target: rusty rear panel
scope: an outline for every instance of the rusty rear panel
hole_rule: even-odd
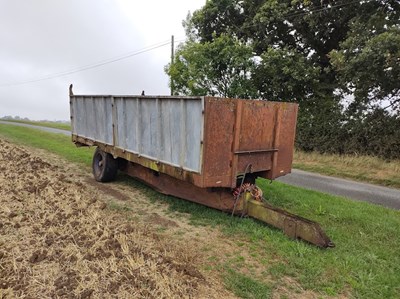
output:
[[[275,103],[260,101],[243,101],[242,124],[240,130],[240,151],[249,151],[269,149],[273,148],[274,130],[276,119]]]
[[[238,147],[233,153],[236,157],[237,162],[234,165],[232,176],[232,184],[236,183],[236,176],[245,172],[247,165],[251,164],[251,172],[264,172],[270,170],[272,167],[272,159],[277,149],[274,147],[274,143],[277,115],[276,110],[277,106],[275,103],[263,101],[248,101],[242,100],[238,106],[238,109],[242,109],[242,112],[237,114],[242,116],[240,129],[238,128],[239,134]]]
[[[279,103],[279,131],[275,139],[276,146],[278,147],[278,151],[275,157],[277,163],[274,163],[272,171],[269,174],[267,178],[272,179],[285,175],[291,172],[292,166],[294,146],[295,135],[296,131],[297,115],[298,111],[298,104],[292,103]]]
[[[272,102],[266,101],[226,99],[206,97],[205,102],[205,123],[203,169],[204,187],[235,187],[237,175],[244,173],[247,166],[251,163],[251,172],[263,173],[266,178],[275,178],[291,172],[297,111],[297,104]]]
[[[231,185],[232,161],[232,147],[237,101],[224,99],[207,97],[205,100],[205,126],[204,133],[203,156],[203,173],[204,187],[226,187]]]
[[[294,144],[295,133],[298,105],[293,103],[262,101],[243,101],[243,108],[240,132],[239,152],[250,151],[247,155],[243,154],[239,155],[236,174],[243,173],[248,163],[252,165],[252,172],[262,172],[267,174],[267,178],[273,179],[291,172]]]

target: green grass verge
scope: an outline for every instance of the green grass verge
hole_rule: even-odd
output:
[[[11,125],[0,124],[0,136],[12,142],[25,145],[47,150],[55,154],[62,156],[68,160],[68,161],[82,164],[90,166],[94,149],[86,147],[79,149],[71,142],[71,137],[61,134],[50,133],[31,128]]]
[[[119,175],[119,183],[139,188],[147,195],[151,201],[168,203],[171,211],[189,213],[192,224],[220,228],[225,236],[240,246],[245,246],[251,255],[251,261],[258,266],[246,268],[246,275],[242,270],[249,265],[244,257],[238,252],[222,264],[216,262],[215,269],[224,274],[226,287],[242,298],[269,298],[276,287],[286,287],[290,292],[291,286],[286,283],[288,277],[298,282],[301,288],[313,291],[322,296],[346,295],[357,298],[400,298],[400,212],[367,203],[351,201],[346,199],[275,182],[271,184],[265,180],[258,180],[258,184],[263,190],[266,197],[275,205],[302,216],[319,222],[337,246],[332,249],[322,250],[303,242],[290,240],[281,232],[253,219],[239,219],[203,206],[160,194],[124,175]],[[0,136],[14,142],[41,148],[60,155],[72,162],[77,162],[90,166],[93,149],[76,148],[67,136],[58,135],[25,128],[6,125],[0,125]]]
[[[18,120],[6,120],[4,121],[12,122],[29,124],[34,125],[47,127],[65,130],[71,131],[71,124],[69,123],[63,123],[48,121],[36,121]]]
[[[226,275],[224,281],[228,289],[232,290],[235,294],[241,298],[250,299],[261,299],[270,298],[272,291],[272,287],[265,283],[260,282],[229,268],[225,271]]]
[[[336,245],[334,249],[323,250],[299,241],[290,240],[280,231],[269,227],[258,221],[248,218],[241,220],[197,204],[161,195],[143,186],[150,199],[169,203],[171,210],[190,214],[192,224],[216,227],[220,228],[228,238],[237,239],[238,243],[249,248],[253,258],[261,265],[266,266],[262,277],[246,276],[239,273],[245,262],[238,252],[225,267],[227,286],[239,296],[245,298],[269,298],[259,297],[260,283],[273,276],[278,286],[287,277],[292,277],[305,289],[314,291],[323,295],[350,295],[356,298],[398,298],[400,294],[400,212],[363,202],[357,202],[276,182],[271,183],[260,178],[257,183],[273,205],[284,208],[294,213],[319,222]],[[126,177],[119,178],[136,188],[141,188],[141,184]],[[271,288],[270,283],[263,283],[266,290]],[[247,295],[243,295],[243,290],[248,290]]]

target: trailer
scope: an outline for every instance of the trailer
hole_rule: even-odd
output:
[[[298,105],[294,103],[204,97],[117,95],[74,95],[71,84],[69,92],[72,134],[72,141],[78,146],[97,146],[92,162],[93,175],[98,182],[114,181],[118,170],[126,173],[162,193],[198,203],[236,215],[253,217],[282,230],[291,238],[302,239],[323,248],[335,246],[317,223],[292,214],[279,208],[271,206],[255,183],[258,177],[272,180],[291,172]]]

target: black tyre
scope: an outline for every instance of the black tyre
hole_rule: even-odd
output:
[[[118,169],[118,163],[117,159],[115,159],[109,154],[105,152],[98,148],[97,148],[94,154],[92,162],[92,169],[95,180],[101,182],[108,182],[114,180],[116,177]]]

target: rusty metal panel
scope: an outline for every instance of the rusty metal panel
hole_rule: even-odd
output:
[[[233,208],[234,202],[232,194],[229,189],[221,188],[216,188],[219,190],[212,190],[195,186],[191,182],[183,181],[161,172],[157,177],[152,170],[139,164],[133,163],[128,163],[123,170],[123,171],[149,185],[161,193],[178,197],[208,206],[217,209],[224,211],[231,211]]]
[[[283,104],[282,103],[263,101],[243,101],[242,109],[243,111],[241,114],[243,120],[239,129],[239,152],[250,152],[246,155],[240,155],[237,162],[236,173],[243,173],[247,165],[251,163],[253,172],[258,172],[268,170],[272,170],[277,162],[276,158],[278,157],[283,149],[279,144],[280,129],[281,125],[280,110]],[[293,144],[290,149],[293,150]]]
[[[241,151],[252,150],[250,151],[272,149],[273,145],[274,136],[273,136],[276,119],[274,105],[266,101],[243,101],[243,105],[242,120],[240,130],[240,135],[239,150]]]
[[[238,148],[236,152],[244,153],[248,152],[246,155],[242,154],[234,161],[233,169],[234,173],[232,175],[233,179],[239,174],[244,172],[248,164],[252,165],[252,172],[262,172],[272,179],[286,174],[290,173],[293,155],[294,141],[297,113],[297,104],[265,101],[242,101],[242,111],[240,114],[242,119],[240,123]]]
[[[203,160],[204,166],[204,170],[203,174],[204,180],[204,186],[210,187],[227,186],[231,186],[232,166],[232,152],[234,132],[234,128],[236,113],[237,101],[218,98],[207,97],[205,100],[205,121],[204,144],[204,156]]]
[[[257,172],[269,178],[274,178],[289,173],[291,169],[297,112],[297,104],[283,103],[253,100],[225,99],[207,97],[205,101],[206,105],[205,114],[204,167],[204,187],[235,187],[238,174],[243,174],[247,166],[251,163],[251,172]]]
[[[275,157],[276,162],[273,168],[268,177],[268,178],[273,179],[282,176],[291,172],[293,157],[294,144],[296,129],[297,117],[298,109],[298,105],[293,103],[279,103],[279,131],[275,137],[275,141],[279,150],[276,154]]]
[[[269,170],[272,168],[272,157],[274,153],[275,152],[254,152],[244,155],[239,155],[237,161],[237,170],[235,174],[233,175],[243,174],[248,164],[252,164],[251,171],[253,172],[257,172]]]

